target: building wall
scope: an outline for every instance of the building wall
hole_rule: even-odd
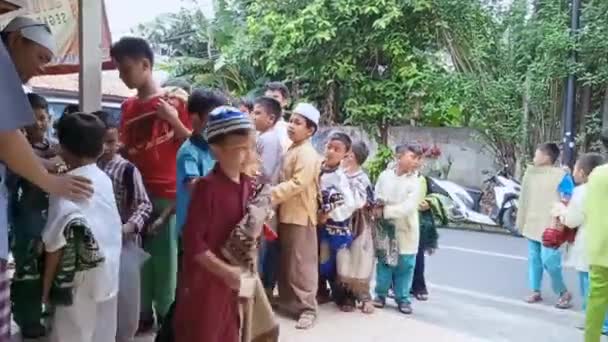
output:
[[[413,141],[418,143],[431,145],[435,144],[440,147],[442,154],[438,163],[445,165],[451,159],[452,165],[447,178],[457,183],[472,187],[481,187],[484,179],[483,170],[496,171],[495,157],[486,147],[478,133],[474,129],[464,128],[438,128],[402,126],[390,128],[388,138],[389,145],[392,149],[399,144]],[[379,148],[372,135],[360,128],[349,126],[336,126],[334,127],[322,127],[313,139],[316,148],[321,152],[329,135],[334,131],[342,131],[350,135],[353,140],[364,140],[368,145],[371,152],[370,159]]]

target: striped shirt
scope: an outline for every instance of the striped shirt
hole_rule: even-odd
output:
[[[108,162],[99,164],[100,168],[109,176],[112,181],[117,205],[123,224],[128,223],[134,223],[137,232],[141,233],[152,213],[152,204],[146,192],[141,174],[135,166],[121,156],[117,154]],[[131,167],[132,181],[126,181],[126,171],[129,166]],[[131,190],[127,189],[127,186],[133,186]]]

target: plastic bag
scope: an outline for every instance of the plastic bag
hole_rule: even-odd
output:
[[[140,314],[140,302],[141,282],[140,278],[141,268],[150,255],[137,245],[134,240],[124,239],[121,254],[119,280],[118,307],[118,311],[117,342],[131,342],[138,329]]]

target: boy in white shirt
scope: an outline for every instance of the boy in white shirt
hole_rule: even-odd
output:
[[[554,215],[557,216],[564,225],[571,228],[576,228],[576,235],[573,243],[569,244],[564,257],[564,266],[571,267],[575,269],[578,273],[580,292],[583,299],[583,310],[586,310],[588,296],[590,283],[589,274],[589,260],[586,254],[585,239],[586,241],[584,206],[586,198],[587,188],[587,184],[589,177],[595,168],[605,163],[602,155],[590,153],[581,156],[577,161],[574,168],[573,176],[577,187],[574,189],[572,197],[567,206],[561,203],[557,204],[554,210]],[[603,324],[602,331],[604,334],[608,333],[608,315]]]
[[[398,310],[404,314],[411,314],[412,310],[409,295],[412,284],[419,239],[418,206],[420,202],[422,188],[417,171],[421,163],[423,152],[421,146],[414,144],[405,144],[396,148],[397,158],[395,168],[390,167],[379,175],[375,190],[377,200],[380,204],[375,210],[375,215],[380,218],[377,224],[376,241],[376,254],[378,258],[377,266],[376,287],[375,291],[377,295],[374,305],[378,308],[384,308],[389,289],[393,284]]]
[[[46,254],[43,284],[43,302],[54,304],[56,308],[50,342],[103,342],[114,341],[116,337],[118,277],[122,239],[122,226],[116,203],[111,180],[96,164],[103,150],[103,140],[105,133],[105,126],[96,116],[82,112],[61,117],[56,127],[63,159],[70,168],[69,174],[85,177],[92,182],[94,193],[90,199],[78,203],[54,196],[50,197],[47,223],[42,234]]]

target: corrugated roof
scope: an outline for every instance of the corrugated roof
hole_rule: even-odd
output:
[[[46,75],[33,78],[28,84],[30,87],[41,88],[52,90],[68,91],[78,93],[79,89],[79,76],[77,72],[73,74],[57,75]],[[102,91],[104,95],[109,95],[127,97],[135,95],[135,91],[128,89],[120,79],[117,70],[102,71]]]

